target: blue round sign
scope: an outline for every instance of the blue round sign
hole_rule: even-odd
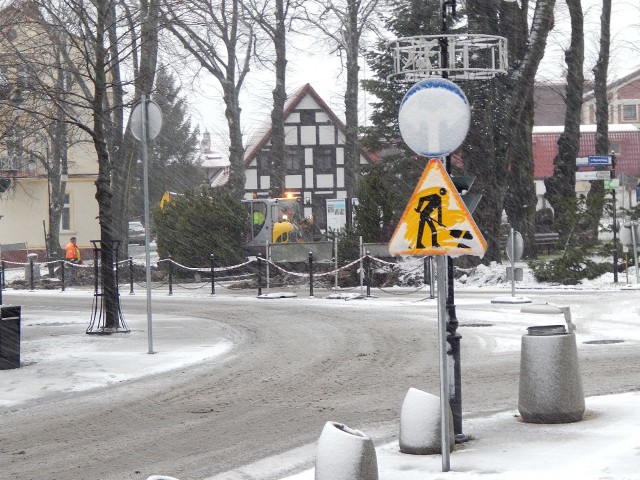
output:
[[[467,134],[470,125],[471,113],[469,103],[463,91],[454,83],[445,79],[438,78],[423,80],[413,85],[405,95],[400,106],[398,118],[401,136],[407,145],[417,154],[428,157],[436,157],[449,154],[457,149],[462,143]]]

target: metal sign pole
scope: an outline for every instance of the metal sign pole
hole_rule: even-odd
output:
[[[338,241],[337,237],[335,238],[334,239],[334,259],[335,279],[335,289],[337,292],[338,288],[338,263],[339,265],[338,258]]]
[[[152,316],[151,291],[150,249],[149,218],[149,206],[148,193],[149,189],[148,178],[148,164],[147,141],[147,115],[146,94],[141,94],[141,146],[142,152],[143,174],[144,204],[145,236],[145,254],[146,276],[147,321],[148,331],[148,353],[151,354],[155,353],[153,349]]]
[[[271,252],[270,243],[267,243],[266,248],[266,289],[267,295],[270,291],[270,270]]]
[[[632,221],[631,224],[631,233],[633,250],[634,258],[635,269],[636,279],[636,284],[640,283],[639,270],[638,263],[637,246],[636,227],[639,223]]]
[[[514,230],[512,227],[510,230],[510,238],[511,242],[510,247],[511,271],[511,289],[512,297],[516,296],[515,295],[515,239]]]
[[[436,261],[437,269],[438,320],[439,352],[440,382],[440,409],[441,433],[442,471],[447,473],[450,469],[450,455],[449,446],[450,442],[449,419],[449,383],[447,349],[447,331],[446,327],[447,319],[447,294],[446,290],[447,282],[447,259],[445,255],[437,255]]]

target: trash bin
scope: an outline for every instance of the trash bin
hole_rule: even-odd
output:
[[[584,395],[579,367],[575,334],[567,332],[565,325],[546,325],[527,328],[527,334],[522,336],[518,409],[523,420],[529,423],[569,423],[581,420],[585,409]]]
[[[0,370],[12,369],[20,367],[20,332],[21,306],[3,306],[0,306]]]

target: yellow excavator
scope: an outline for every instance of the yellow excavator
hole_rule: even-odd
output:
[[[247,212],[247,217],[251,223],[251,227],[245,241],[245,246],[248,251],[254,253],[265,251],[267,244],[284,243],[304,243],[314,241],[314,227],[312,219],[303,217],[300,199],[295,197],[285,198],[257,198],[241,200]],[[176,193],[166,191],[163,196],[160,203],[161,208],[167,203],[181,195]]]
[[[247,247],[264,247],[269,243],[301,243],[305,241],[303,228],[307,221],[301,214],[300,200],[296,198],[255,198],[242,200],[252,224],[246,243]]]

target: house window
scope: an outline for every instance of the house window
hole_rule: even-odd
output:
[[[304,152],[300,149],[296,148],[288,148],[286,153],[285,162],[285,171],[292,173],[299,173],[302,171],[303,159]]]
[[[317,113],[313,110],[300,110],[300,124],[303,125],[314,125],[316,124],[315,113]]]
[[[331,172],[335,169],[336,157],[336,151],[335,147],[315,147],[314,152],[313,165],[316,173],[327,173]]]
[[[626,122],[634,122],[638,120],[637,107],[637,105],[623,105],[622,108],[622,120]]]
[[[71,219],[70,198],[70,194],[65,194],[64,201],[61,218],[60,229],[62,231],[71,231]]]
[[[610,142],[610,152],[611,152],[616,155],[620,155],[621,151],[621,144],[618,142]]]
[[[263,174],[265,173],[269,173],[271,169],[271,161],[270,157],[269,150],[262,150],[257,156],[257,168],[259,172]]]

